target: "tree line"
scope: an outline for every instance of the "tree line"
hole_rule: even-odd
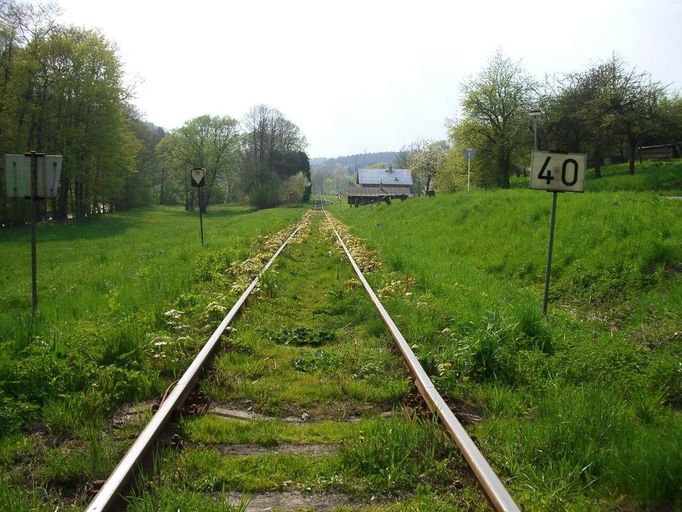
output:
[[[154,204],[184,204],[187,209],[198,207],[196,192],[190,187],[189,172],[193,167],[205,167],[206,187],[202,206],[229,201],[247,201],[257,207],[268,207],[283,203],[305,201],[310,195],[310,168],[306,151],[307,143],[297,126],[276,109],[264,105],[253,107],[241,123],[230,116],[200,116],[169,132],[145,120],[132,104],[133,92],[124,82],[122,65],[114,44],[97,31],[60,25],[56,20],[60,10],[53,4],[36,4],[14,0],[0,0],[0,155],[30,151],[64,155],[58,197],[41,203],[40,217],[58,220],[69,218],[83,219],[95,214]],[[30,216],[28,200],[7,198],[3,194],[0,198],[0,226],[23,224]],[[4,176],[1,172],[0,187],[5,191]]]
[[[463,96],[461,118],[448,121],[449,140],[417,142],[403,148],[395,164],[412,168],[415,180],[421,191],[432,178],[440,191],[452,191],[466,189],[467,163],[463,150],[470,147],[477,150],[471,166],[472,185],[486,188],[510,186],[510,178],[525,172],[534,143],[534,127],[539,149],[587,153],[595,177],[600,178],[603,161],[628,162],[630,174],[635,174],[638,147],[650,144],[674,144],[682,141],[682,98],[668,86],[657,81],[648,73],[630,67],[615,54],[583,71],[536,79],[524,70],[520,63],[514,62],[498,51],[478,74],[461,84]]]

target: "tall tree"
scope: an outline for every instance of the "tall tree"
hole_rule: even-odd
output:
[[[259,105],[250,109],[244,119],[244,127],[242,165],[242,185],[252,203],[258,207],[270,207],[280,203],[285,199],[281,192],[282,183],[301,172],[304,179],[295,181],[304,187],[303,198],[309,198],[311,182],[309,161],[304,151],[308,143],[295,124],[287,119],[279,110],[265,105]],[[288,191],[285,197],[292,197]]]
[[[554,80],[552,89],[544,95],[540,102],[543,112],[540,122],[540,140],[543,140],[545,148],[565,151],[586,152],[594,167],[596,178],[601,177],[601,162],[616,140],[613,128],[605,112],[606,106],[603,98],[604,80],[599,68],[592,68],[584,72],[568,74]]]
[[[55,25],[52,10],[6,1],[0,8],[2,12],[3,69],[0,87],[2,102],[0,109],[0,128],[5,152],[21,152],[31,149],[63,154],[64,162],[59,197],[50,204],[53,218],[67,218],[69,203],[76,218],[113,208],[124,195],[126,177],[135,171],[136,142],[127,125],[127,100],[129,93],[123,85],[121,65],[113,45],[97,32]]]
[[[44,5],[38,5],[12,0],[0,0],[0,141],[3,141],[4,130],[11,121],[6,118],[11,102],[9,95],[10,85],[15,75],[17,58],[30,43],[45,40],[56,27],[56,18],[59,13],[58,9],[52,4]]]
[[[140,114],[131,107],[128,113],[128,127],[139,143],[137,155],[137,172],[127,176],[125,184],[125,196],[118,204],[118,209],[126,209],[151,204],[158,201],[158,193],[154,191],[155,186],[162,187],[163,183],[161,172],[161,166],[155,149],[165,134],[164,129],[142,119]]]
[[[600,70],[605,80],[604,101],[609,121],[628,147],[629,174],[634,174],[637,148],[645,136],[655,130],[656,123],[660,120],[660,103],[664,96],[666,90],[660,83],[653,80],[650,74],[637,72],[635,68],[627,69],[624,62],[614,55],[610,60],[600,66]]]
[[[499,174],[497,164],[499,158],[496,146],[489,143],[482,133],[479,122],[474,119],[464,119],[456,121],[450,121],[449,126],[449,138],[452,148],[447,155],[440,169],[438,179],[438,188],[448,191],[464,190],[469,180],[473,186],[484,188],[492,188],[499,185]],[[469,170],[469,163],[463,152],[468,148],[473,148],[476,152]],[[470,172],[470,181],[466,176]]]
[[[489,62],[486,68],[478,75],[462,85],[463,98],[462,109],[466,118],[471,121],[471,129],[480,134],[495,156],[495,162],[497,174],[496,181],[498,186],[509,188],[509,177],[514,165],[514,158],[519,149],[527,147],[529,137],[527,131],[528,112],[533,104],[537,87],[535,81],[516,63],[505,57],[498,51]]]
[[[648,73],[640,73],[635,68],[629,69],[619,57],[614,55],[609,59],[596,65],[583,72],[566,75],[559,80],[555,91],[547,95],[544,101],[547,121],[547,132],[552,144],[567,150],[583,150],[592,156],[596,177],[600,176],[601,159],[616,145],[626,146],[630,174],[634,174],[637,147],[645,140],[660,131],[660,126],[665,123],[665,87],[653,80]]]
[[[239,144],[238,121],[228,116],[216,116],[204,115],[188,121],[180,128],[169,133],[159,144],[158,151],[164,167],[162,184],[165,178],[175,180],[175,186],[184,191],[186,209],[192,209],[195,201],[195,190],[190,185],[189,173],[192,168],[199,167],[206,169],[205,177],[206,185],[203,193],[204,199],[201,206],[204,212],[215,196],[221,195],[221,190],[228,194],[236,181],[236,167],[238,158]],[[163,186],[161,192],[161,203],[165,202]]]
[[[411,169],[416,187],[416,192],[428,193],[433,189],[433,185],[440,167],[444,161],[450,148],[447,141],[424,141],[417,144],[416,148],[412,151],[407,159],[407,168]]]

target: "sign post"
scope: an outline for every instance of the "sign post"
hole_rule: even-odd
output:
[[[471,161],[473,157],[475,154],[476,150],[472,148],[468,148],[463,150],[463,154],[466,156],[467,160],[467,192],[471,191],[470,190],[470,177]]]
[[[545,190],[553,193],[549,236],[549,241],[544,291],[543,312],[546,316],[547,311],[555,228],[557,201],[558,193],[569,192],[584,192],[584,184],[587,159],[586,154],[573,154],[557,152],[533,151],[531,158],[531,173],[530,188],[534,190]]]
[[[30,158],[31,178],[30,180],[31,184],[31,246],[32,268],[32,307],[35,312],[38,303],[37,282],[37,237],[36,232],[38,200],[37,199],[37,186],[38,176],[37,178],[38,157],[44,157],[44,154],[38,155],[34,150],[25,155]]]
[[[204,243],[203,219],[202,212],[202,202],[203,204],[202,190],[205,185],[205,168],[194,168],[191,172],[191,185],[198,188],[199,206],[200,228],[201,238],[201,242],[203,246]]]
[[[5,159],[5,169],[7,197],[21,198],[31,200],[31,253],[32,285],[32,307],[35,312],[38,301],[37,278],[37,237],[36,233],[38,201],[48,198],[56,198],[62,166],[62,155],[48,155],[32,151],[23,155],[15,154],[6,154]]]

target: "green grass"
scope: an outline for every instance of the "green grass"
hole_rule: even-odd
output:
[[[402,365],[391,351],[392,344],[383,326],[365,320],[376,317],[371,304],[355,281],[350,267],[330,243],[318,234],[316,226],[311,228],[310,241],[293,245],[281,255],[260,293],[264,299],[253,306],[246,315],[235,322],[235,333],[230,337],[228,350],[217,358],[215,365],[215,378],[203,386],[208,395],[218,400],[250,399],[257,411],[275,415],[299,415],[306,411],[335,409],[339,400],[345,403],[343,410],[353,410],[361,414],[366,410],[390,410],[411,389]]]
[[[151,512],[184,510],[191,511],[214,512],[245,512],[249,500],[244,500],[240,506],[232,506],[227,503],[227,497],[221,494],[214,496],[182,489],[178,490],[177,487],[158,486],[151,492],[147,493],[142,497],[130,498],[128,508],[129,512]]]
[[[206,218],[206,247],[199,246],[195,216],[176,209],[156,208],[103,217],[86,224],[46,225],[38,230],[39,308],[34,316],[30,307],[30,261],[27,229],[3,230],[0,234],[0,257],[3,267],[14,271],[3,273],[0,314],[0,417],[7,428],[12,429],[40,419],[46,414],[56,427],[70,430],[69,417],[77,424],[107,412],[122,401],[144,398],[159,390],[159,370],[180,370],[181,365],[167,362],[163,368],[156,368],[147,360],[155,355],[152,333],[170,334],[175,346],[182,333],[182,325],[173,326],[164,312],[179,304],[187,308],[204,306],[208,304],[189,304],[193,299],[190,290],[194,283],[205,281],[210,274],[226,269],[232,261],[247,258],[253,238],[283,227],[300,215],[300,210],[270,210],[254,214],[242,209],[218,209]],[[203,341],[199,339],[182,339],[176,352],[187,352]],[[204,314],[207,323],[215,322],[221,315]],[[180,354],[164,354],[168,360]]]
[[[675,192],[669,195],[682,195],[682,160],[678,159],[671,160],[649,160],[636,163],[635,176],[629,175],[628,164],[616,164],[605,167],[602,172],[602,178],[598,179],[593,177],[593,173],[587,173],[590,177],[585,190],[598,192],[607,191],[644,191]]]
[[[159,476],[162,485],[172,484],[196,491],[209,492],[239,491],[244,492],[295,490],[302,491],[333,491],[349,493],[353,496],[392,495],[413,490],[416,483],[442,489],[446,487],[459,477],[461,465],[455,447],[439,427],[428,420],[414,420],[403,415],[365,421],[359,433],[345,439],[338,454],[318,457],[289,454],[271,454],[224,457],[214,447],[186,448],[180,453],[169,455],[164,459]]]
[[[411,388],[406,373],[373,309],[328,233],[319,232],[317,222],[306,238],[296,239],[259,286],[258,301],[251,301],[215,362],[214,378],[203,387],[215,399],[250,400],[257,411],[284,415],[308,412],[314,417],[343,418],[363,416],[362,421],[317,421],[301,424],[272,421],[247,422],[205,417],[182,423],[179,429],[191,446],[166,453],[151,491],[130,497],[131,510],[199,509],[212,510],[244,510],[226,505],[223,492],[277,490],[337,490],[367,501],[376,494],[384,497],[375,510],[411,510],[437,503],[445,510],[484,510],[478,489],[468,476],[461,477],[463,464],[454,447],[428,418],[418,421],[397,412],[391,417],[375,419],[383,411],[398,411]],[[126,450],[150,413],[120,427],[105,421],[114,406],[158,394],[177,376],[278,242],[265,235],[299,217],[300,209],[250,213],[234,209],[213,214],[224,222],[219,241],[204,248],[176,242],[185,229],[194,236],[195,219],[171,210],[153,209],[98,220],[77,230],[112,228],[104,238],[61,236],[61,248],[43,241],[65,277],[79,275],[72,297],[55,297],[55,303],[42,308],[28,330],[14,332],[5,316],[3,371],[0,375],[8,429],[0,444],[0,507],[7,510],[83,509],[89,498],[82,492],[87,482],[104,478]],[[318,457],[290,454],[223,457],[219,452],[219,443],[275,445],[283,443],[339,445],[339,454]],[[84,264],[62,256],[68,246],[83,254],[95,243],[105,256]],[[163,292],[129,276],[140,271],[152,281],[166,279]],[[456,478],[462,487],[456,497],[438,498]],[[0,256],[8,259],[17,241],[5,240],[0,245]],[[116,298],[130,296],[134,306]],[[16,303],[14,312],[29,305]],[[264,235],[254,246],[254,235]],[[127,226],[115,228],[117,219]]]
[[[504,478],[511,478],[510,490],[526,510],[609,510],[617,504],[644,510],[682,506],[682,446],[674,431],[682,431],[682,334],[682,204],[645,192],[605,192],[597,194],[563,194],[559,198],[549,314],[545,319],[541,312],[551,195],[529,190],[499,191],[441,196],[362,208],[337,207],[334,212],[385,259],[385,268],[368,276],[440,391],[461,407],[485,418],[472,429],[490,460]]]
[[[366,419],[361,421],[349,422],[324,421],[298,424],[285,422],[278,420],[249,421],[241,420],[228,420],[210,415],[186,421],[183,425],[184,438],[191,442],[209,444],[256,444],[264,446],[274,446],[284,443],[307,444],[336,444],[346,439],[359,436],[364,431],[371,420]]]
[[[302,209],[277,209],[255,212],[239,207],[213,209],[205,218],[206,245],[200,246],[197,216],[178,209],[160,207],[104,216],[82,224],[49,224],[38,226],[38,249],[39,305],[36,314],[31,313],[29,229],[0,229],[0,263],[5,270],[0,277],[0,460],[1,469],[0,496],[3,510],[17,510],[44,502],[38,489],[47,489],[47,497],[68,488],[81,489],[86,481],[105,477],[131,440],[112,442],[110,433],[101,438],[107,417],[118,405],[158,396],[183,369],[216,326],[238,294],[241,280],[247,276],[238,265],[269,241],[265,238],[299,218]],[[54,448],[38,449],[48,439]],[[28,442],[35,450],[22,449]],[[30,495],[24,500],[17,498],[20,494]]]

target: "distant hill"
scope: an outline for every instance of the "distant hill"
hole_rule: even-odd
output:
[[[313,158],[311,161],[311,167],[320,167],[324,165],[333,165],[337,164],[348,167],[363,167],[378,164],[394,165],[393,164],[399,153],[397,152],[378,152],[376,153],[366,153],[343,156],[339,156],[335,158]]]

